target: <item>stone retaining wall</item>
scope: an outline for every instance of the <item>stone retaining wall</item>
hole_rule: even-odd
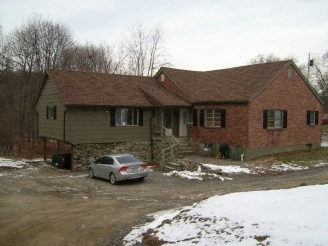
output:
[[[93,162],[97,159],[103,155],[107,154],[124,153],[129,153],[134,155],[141,160],[147,162],[151,161],[151,157],[150,144],[149,142],[127,142],[125,143],[116,143],[94,144],[81,144],[73,146],[73,169],[76,170],[82,169],[86,169],[89,163]]]

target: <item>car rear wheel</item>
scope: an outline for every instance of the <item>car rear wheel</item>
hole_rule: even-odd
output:
[[[88,170],[89,176],[90,178],[94,178],[94,173],[92,169],[93,168],[89,168],[89,172]]]
[[[111,184],[114,185],[118,184],[117,183],[116,177],[115,177],[114,173],[110,173],[109,179]]]
[[[140,177],[142,178],[138,178],[138,181],[144,181],[145,177]]]

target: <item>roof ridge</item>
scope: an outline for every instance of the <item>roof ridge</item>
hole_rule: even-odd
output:
[[[282,61],[277,61],[261,63],[251,64],[239,66],[227,68],[211,70],[203,71],[206,72],[222,71],[225,70],[231,70],[240,68],[240,69],[248,67],[256,66],[260,67],[261,66],[266,66],[279,63],[286,64],[292,61],[293,60],[280,60]]]
[[[61,72],[66,73],[87,74],[92,75],[90,74],[98,75],[115,76],[133,77],[140,78],[152,78],[154,77],[144,76],[137,75],[123,74],[109,73],[105,72],[101,72],[87,71],[83,71],[67,69],[68,70],[60,69],[46,69],[46,71]]]

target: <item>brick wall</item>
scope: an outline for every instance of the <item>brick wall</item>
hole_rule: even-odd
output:
[[[321,138],[321,127],[322,105],[314,95],[300,76],[291,65],[281,74],[250,103],[241,104],[241,103],[201,105],[194,106],[198,112],[198,122],[197,126],[188,126],[188,138],[196,139],[201,143],[226,143],[230,146],[244,146],[245,152],[250,157],[254,157],[258,155],[297,149],[316,147],[320,146]],[[217,108],[226,109],[226,128],[209,128],[200,126],[200,109]],[[287,128],[276,130],[263,129],[263,110],[270,109],[287,110]],[[319,125],[313,126],[306,125],[307,110],[319,111]],[[288,70],[292,69],[292,76],[288,78]],[[246,155],[245,159],[248,159]]]
[[[227,143],[234,146],[236,145],[240,145],[244,146],[247,142],[247,128],[248,108],[248,104],[210,104],[206,105],[196,105],[194,109],[197,109],[197,116],[198,122],[196,127],[189,125],[188,128],[188,137],[196,139],[201,143],[216,143],[218,144],[223,143]],[[200,110],[203,109],[212,109],[210,108],[226,109],[226,128],[222,128],[200,127]]]
[[[321,141],[321,124],[320,120],[318,125],[314,126],[307,125],[307,111],[312,110],[319,111],[319,119],[321,120],[322,112],[322,105],[310,90],[296,71],[290,66],[272,83],[250,104],[249,131],[249,141],[247,147],[251,148],[294,145],[320,143]],[[276,109],[287,110],[287,128],[279,130],[271,130],[263,129],[263,109]],[[292,77],[288,78],[288,70],[292,69]]]
[[[188,99],[185,94],[181,91],[179,87],[178,87],[173,83],[169,77],[162,72],[157,78],[157,81],[167,88],[169,90],[184,99],[188,100]],[[161,75],[164,74],[164,81],[161,81]]]

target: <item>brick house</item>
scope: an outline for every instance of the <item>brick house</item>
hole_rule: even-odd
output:
[[[38,136],[47,139],[53,139],[71,144],[73,157],[72,168],[84,167],[91,160],[102,154],[110,152],[131,152],[144,159],[159,162],[163,161],[164,149],[173,152],[168,145],[179,146],[179,142],[185,139],[199,146],[205,143],[226,143],[233,149],[239,149],[238,155],[243,155],[244,160],[267,154],[300,149],[321,147],[321,120],[323,103],[292,60],[276,62],[203,72],[182,70],[162,67],[153,78],[146,77],[52,70],[47,69],[34,104],[39,113]],[[173,142],[167,138],[174,138]]]
[[[246,160],[262,155],[299,149],[320,147],[321,141],[321,124],[317,119],[321,119],[323,103],[297,67],[291,60],[261,64],[204,72],[188,71],[169,68],[161,68],[156,75],[157,80],[167,88],[189,101],[193,105],[194,115],[193,123],[188,124],[187,131],[188,138],[196,139],[202,143],[226,143],[232,146],[240,146]]]

